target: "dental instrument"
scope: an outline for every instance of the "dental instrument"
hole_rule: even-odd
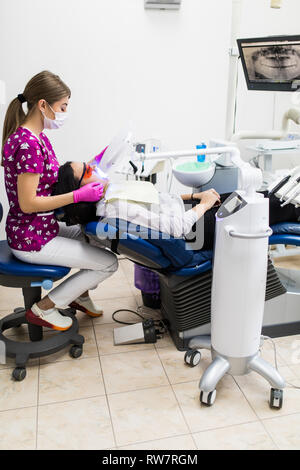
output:
[[[288,175],[275,186],[274,187],[270,192],[269,190],[269,196],[276,193],[277,192],[288,182],[291,177],[291,175]]]
[[[271,185],[269,189],[269,195],[274,194],[281,202],[284,201],[283,207],[294,200],[297,196],[298,188],[299,190],[300,176],[300,167],[296,167],[286,175],[283,179],[278,182],[278,179],[274,184],[274,186]]]
[[[282,207],[284,207],[290,203],[294,203],[293,202],[300,194],[300,189],[297,190],[297,191],[292,194],[293,195],[289,197],[281,206]],[[300,182],[300,179],[299,180]]]
[[[288,199],[280,206],[282,207],[286,206],[288,204],[297,196],[299,192],[299,188],[294,189],[299,183],[300,181],[300,177],[293,182],[293,186],[292,187],[284,196],[285,197],[281,197],[280,200],[281,202],[289,193]],[[293,190],[291,193],[292,188]]]

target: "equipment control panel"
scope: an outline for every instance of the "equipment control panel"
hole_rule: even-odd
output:
[[[220,218],[224,218],[229,216],[240,210],[247,205],[247,203],[240,195],[236,193],[232,193],[224,202],[220,208],[217,213],[217,217]]]

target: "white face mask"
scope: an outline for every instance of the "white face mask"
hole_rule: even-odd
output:
[[[43,114],[44,118],[44,128],[47,129],[57,129],[61,127],[64,123],[68,116],[67,112],[55,112],[49,104],[48,104],[50,108],[53,112],[55,115],[55,119],[51,119],[45,116],[44,112]]]

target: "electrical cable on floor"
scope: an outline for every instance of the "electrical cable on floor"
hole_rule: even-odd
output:
[[[266,336],[262,336],[262,339],[266,340],[270,340],[272,342],[274,353],[274,361],[276,370],[278,371],[277,353],[276,346],[275,342],[274,341],[271,337]],[[290,386],[285,388],[294,388],[300,390],[300,386],[297,386],[287,381],[285,382]]]
[[[129,309],[119,309],[113,312],[112,317],[112,319],[116,322],[120,324],[127,325],[132,325],[137,323],[139,322],[126,322],[119,320],[115,318],[115,315],[120,312],[128,312],[132,313],[136,315],[143,321],[145,321],[149,319],[147,316],[142,316],[141,312],[145,315],[147,315],[147,312],[144,311],[144,307],[142,306],[138,306],[137,311],[136,311]],[[163,320],[153,320],[153,322],[156,328],[157,328],[157,332],[159,335],[163,335],[167,330],[166,326]],[[150,312],[149,312],[150,315],[152,313]]]

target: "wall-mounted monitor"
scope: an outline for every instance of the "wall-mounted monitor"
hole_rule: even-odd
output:
[[[296,36],[276,36],[261,38],[250,38],[237,40],[239,51],[248,88],[250,90],[281,91],[295,91],[300,88],[300,35]]]

